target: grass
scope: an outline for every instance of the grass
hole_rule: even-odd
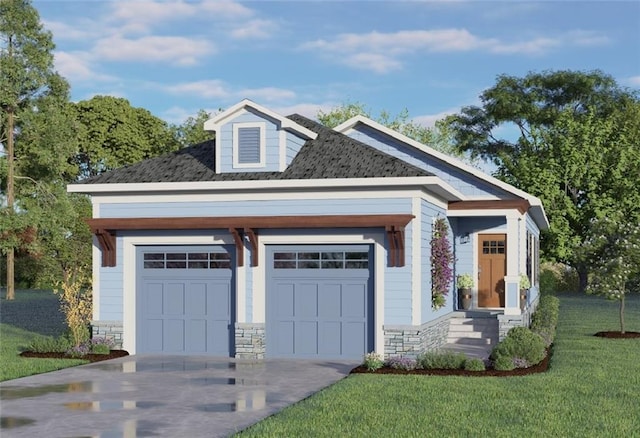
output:
[[[18,355],[24,350],[35,336],[58,336],[64,333],[66,328],[63,315],[59,311],[58,299],[51,291],[39,290],[18,290],[14,301],[8,301],[2,298],[0,302],[0,381],[15,379],[21,377],[47,372],[87,363],[85,360],[23,358]]]
[[[640,405],[637,401],[640,390],[640,339],[613,340],[594,337],[595,332],[603,330],[619,330],[618,302],[609,302],[599,297],[568,294],[561,296],[560,320],[550,370],[546,373],[520,377],[498,378],[374,375],[353,375],[301,402],[296,404],[240,433],[240,437],[323,436],[371,436],[471,437],[489,435],[493,437],[525,436],[530,437],[603,437],[640,436]],[[627,297],[627,331],[640,331],[640,295]]]

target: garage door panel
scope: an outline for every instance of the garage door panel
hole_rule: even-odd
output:
[[[315,321],[300,321],[295,327],[295,352],[301,355],[308,356],[318,355],[318,323]]]
[[[338,321],[325,321],[321,326],[320,331],[319,354],[327,356],[340,356],[342,348],[342,343],[341,339],[342,335],[342,324]]]
[[[294,285],[290,283],[277,283],[275,286],[274,296],[275,302],[275,308],[278,318],[294,317],[294,305],[295,301],[294,296]]]
[[[200,247],[139,247],[138,252],[138,294],[137,352],[142,353],[198,354],[233,355],[235,330],[233,322],[234,308],[232,259],[228,252],[222,252],[221,247]]]
[[[186,351],[203,353],[207,351],[207,321],[204,319],[192,319],[187,322],[187,327],[185,339],[185,347]]]
[[[196,316],[203,316],[207,314],[207,283],[201,283],[191,282],[189,285],[189,292],[186,298],[186,308],[185,310],[187,315]]]
[[[318,298],[318,314],[328,318],[340,318],[342,311],[342,306],[341,302],[342,288],[341,284],[322,284],[322,292]]]
[[[343,350],[351,352],[355,357],[362,357],[366,352],[364,347],[366,344],[366,324],[363,322],[347,322],[343,324],[343,331],[342,346]]]
[[[230,285],[227,283],[213,283],[209,285],[209,293],[211,305],[209,312],[210,316],[215,319],[223,319],[228,322],[230,315]]]
[[[150,282],[145,284],[144,290],[143,292],[144,296],[143,301],[145,307],[148,314],[153,315],[160,315],[163,313],[164,293],[164,283],[152,283]]]
[[[182,319],[168,319],[166,321],[164,333],[164,341],[163,350],[169,352],[184,352],[185,326],[185,321]]]
[[[309,317],[317,317],[318,313],[318,288],[320,286],[316,283],[302,283],[294,287],[294,309],[295,315],[302,318]]]
[[[144,343],[146,347],[149,352],[161,352],[163,348],[162,337],[157,335],[163,333],[164,325],[164,320],[160,319],[147,319],[144,326],[142,336]]]
[[[164,309],[164,314],[169,315],[184,315],[185,311],[185,286],[184,282],[176,283],[173,282],[166,285],[166,290],[165,294],[166,300],[166,305]]]
[[[293,321],[285,321],[279,320],[274,326],[273,346],[276,354],[282,356],[282,355],[287,356],[293,355],[294,351],[294,327],[295,325]]]
[[[367,300],[367,286],[364,284],[344,284],[342,287],[342,316],[348,318],[365,318],[367,308],[366,304]]]

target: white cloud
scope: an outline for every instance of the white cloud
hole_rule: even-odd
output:
[[[241,98],[247,98],[266,101],[279,101],[284,100],[293,99],[297,96],[293,91],[274,87],[264,87],[266,88],[244,89],[235,92],[234,94]]]
[[[460,108],[451,108],[453,109],[446,110],[436,114],[428,115],[423,115],[412,118],[412,121],[420,125],[430,128],[435,126],[436,121],[444,119],[447,115],[456,114],[460,111]]]
[[[299,114],[311,119],[316,120],[319,111],[328,112],[337,105],[333,103],[300,103],[295,105],[285,106],[278,106],[274,107],[274,111],[280,114],[285,116],[293,114]]]
[[[621,83],[625,84],[632,87],[640,87],[640,75],[638,76],[633,76],[622,80]]]
[[[70,80],[85,81],[106,81],[113,80],[113,77],[95,72],[90,66],[91,62],[84,52],[69,52],[59,51],[54,53],[55,65],[58,72],[64,77]]]
[[[254,15],[254,12],[250,9],[238,2],[221,0],[209,0],[201,2],[200,6],[202,10],[211,13],[216,17],[227,19],[234,18],[245,18]]]
[[[235,29],[230,32],[231,36],[236,39],[263,39],[271,37],[277,27],[274,22],[268,20],[258,19],[254,19],[241,24]]]
[[[82,41],[95,36],[96,22],[85,20],[81,23],[77,23],[73,25],[57,21],[53,21],[43,20],[43,27],[54,35],[54,40],[61,40]]]
[[[434,30],[406,30],[388,33],[374,32],[360,34],[350,33],[340,34],[331,40],[321,39],[305,43],[300,46],[301,50],[317,51],[339,63],[342,63],[354,68],[365,69],[378,73],[385,73],[403,68],[403,57],[417,53],[430,53],[482,51],[497,54],[539,55],[561,46],[572,46],[601,45],[609,42],[608,38],[596,32],[573,31],[555,36],[540,36],[524,37],[516,41],[503,41],[497,38],[484,38],[473,34],[467,30],[451,28]]]
[[[197,64],[200,59],[216,51],[215,47],[210,42],[182,37],[162,36],[149,36],[136,39],[126,39],[120,36],[114,36],[97,41],[92,54],[102,59],[114,61],[166,61],[178,65],[185,66]]]
[[[166,87],[165,90],[173,94],[184,94],[193,95],[205,98],[214,98],[218,99],[231,97],[231,92],[227,88],[223,81],[217,80],[205,80],[201,81],[187,83],[183,83]]]

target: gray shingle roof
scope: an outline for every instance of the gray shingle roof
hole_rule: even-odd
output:
[[[305,117],[295,114],[287,117],[318,134],[316,140],[307,140],[285,172],[257,172],[215,173],[215,139],[181,149],[175,152],[152,158],[80,181],[85,184],[136,183],[159,182],[185,182],[218,181],[310,179],[397,177],[432,176],[433,174],[326,127]]]

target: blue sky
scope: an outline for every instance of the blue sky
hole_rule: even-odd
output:
[[[168,122],[179,123],[200,109],[215,111],[247,98],[285,115],[295,112],[311,117],[347,101],[364,103],[376,116],[383,109],[394,115],[406,108],[415,121],[429,125],[446,114],[458,112],[462,106],[478,104],[480,92],[494,84],[498,74],[524,76],[530,71],[599,69],[613,76],[621,85],[640,89],[640,1],[489,2],[485,1],[396,2],[370,1],[266,1],[244,2],[220,1],[65,1],[41,0],[33,2],[46,28],[54,34],[56,69],[70,81],[74,102],[100,93],[127,98],[133,106],[145,108]]]

